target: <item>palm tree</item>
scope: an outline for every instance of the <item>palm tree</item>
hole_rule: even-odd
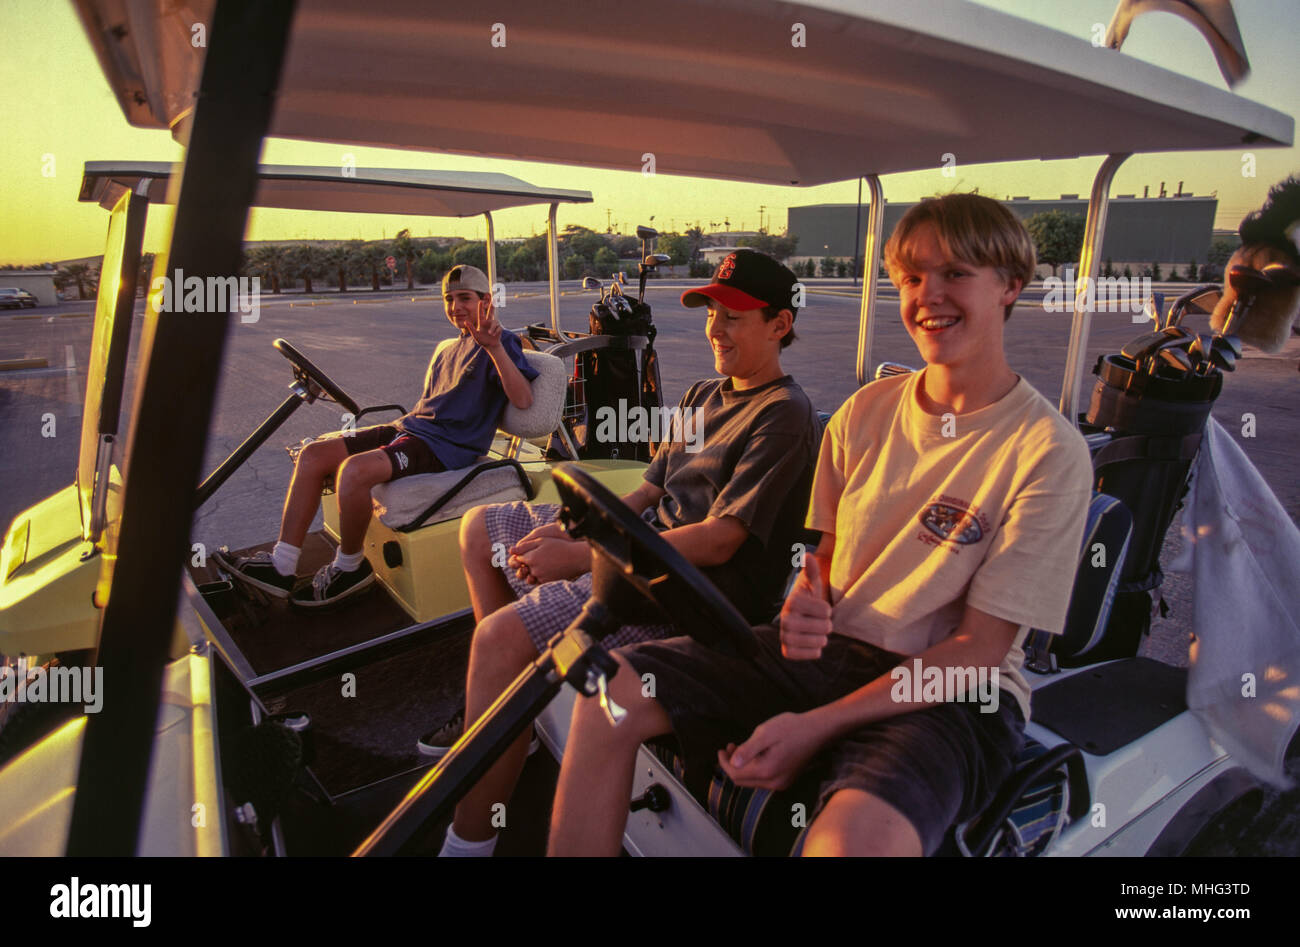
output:
[[[92,276],[92,268],[86,263],[75,263],[64,266],[61,272],[69,279],[76,282],[78,293],[78,299],[83,301],[86,297],[86,287]]]
[[[256,266],[262,271],[264,276],[270,281],[273,294],[279,294],[281,290],[281,273],[287,258],[286,250],[282,245],[274,244],[267,244],[254,249],[252,256]]]
[[[304,243],[294,246],[288,253],[287,263],[289,271],[304,279],[304,293],[309,294],[313,293],[312,278],[322,274],[323,256],[321,250],[313,244]]]
[[[405,261],[405,267],[408,291],[412,291],[414,287],[414,264],[418,255],[416,246],[410,235],[410,229],[402,229],[395,237],[393,247],[395,256]]]
[[[337,277],[338,292],[346,292],[349,257],[349,249],[347,245],[341,243],[325,248],[322,253],[323,266],[331,273]]]
[[[373,243],[365,246],[363,251],[365,264],[369,270],[373,291],[380,291],[380,272],[385,266],[387,251],[382,243]]]
[[[350,276],[360,278],[370,271],[368,255],[363,241],[356,239],[347,242],[347,271]]]

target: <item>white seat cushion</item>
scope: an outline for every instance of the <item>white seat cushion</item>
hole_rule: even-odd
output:
[[[375,486],[371,491],[375,512],[382,523],[392,529],[399,529],[414,520],[475,468],[471,467],[437,473],[415,475]],[[455,518],[477,505],[528,499],[515,468],[507,466],[486,471],[473,478],[457,495],[430,517],[429,523]],[[494,458],[483,457],[479,463],[489,462]]]

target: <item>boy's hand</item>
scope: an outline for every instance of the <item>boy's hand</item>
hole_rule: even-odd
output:
[[[508,551],[513,554],[518,545],[529,541],[548,537],[557,538],[569,538],[561,523],[557,520],[535,528],[523,537],[516,546]]]
[[[533,539],[536,530],[513,547],[509,552],[508,565],[515,570],[517,577],[531,584],[539,584],[552,581],[576,579],[590,570],[590,550],[586,542],[572,539],[567,536],[543,535]]]
[[[805,564],[782,608],[780,619],[780,633],[783,657],[792,660],[809,660],[819,658],[832,630],[832,607],[828,600],[827,587],[822,578],[819,560],[814,555],[805,556]]]
[[[733,782],[740,786],[781,790],[789,787],[804,767],[819,751],[824,740],[809,714],[782,713],[760,724],[742,745],[728,744],[725,750],[718,751],[718,763]]]
[[[487,350],[495,349],[501,346],[502,325],[495,319],[493,303],[490,299],[481,299],[478,304],[476,311],[468,326],[469,331],[475,342]]]

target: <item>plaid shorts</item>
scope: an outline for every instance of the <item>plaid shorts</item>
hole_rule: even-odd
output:
[[[522,622],[539,653],[545,650],[550,639],[565,630],[579,614],[591,594],[592,578],[590,572],[573,581],[561,580],[538,585],[529,584],[508,568],[503,571],[518,600],[511,605]],[[508,550],[534,529],[555,521],[561,508],[559,504],[534,504],[517,501],[503,504],[494,504],[485,508],[485,523],[490,542],[503,543]],[[667,638],[681,633],[669,624],[625,625],[603,640],[604,647],[608,649],[639,642]]]

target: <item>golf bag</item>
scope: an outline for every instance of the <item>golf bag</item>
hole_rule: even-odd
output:
[[[1222,387],[1223,377],[1217,369],[1206,375],[1142,374],[1132,360],[1117,354],[1100,357],[1093,371],[1098,375],[1083,428],[1085,434],[1109,429],[1113,438],[1092,457],[1096,489],[1121,500],[1133,515],[1133,532],[1107,627],[1101,642],[1087,654],[1087,663],[1137,655],[1143,635],[1149,631],[1152,611],[1152,593],[1163,581],[1158,558],[1169,526],[1187,491],[1190,473],[1213,404]],[[1061,661],[1062,666],[1072,666],[1068,659]]]
[[[656,332],[649,304],[621,296],[622,306],[611,306],[604,302],[594,304],[589,317],[590,334],[615,337],[612,346],[578,354],[577,370],[582,375],[586,405],[585,423],[577,428],[579,454],[584,458],[614,458],[649,462],[651,455],[650,445],[644,437],[611,438],[598,436],[601,408],[612,410],[615,419],[634,408],[659,409],[661,402],[657,356],[652,345]],[[641,352],[628,347],[619,347],[618,342],[633,336],[646,336],[650,341]]]

